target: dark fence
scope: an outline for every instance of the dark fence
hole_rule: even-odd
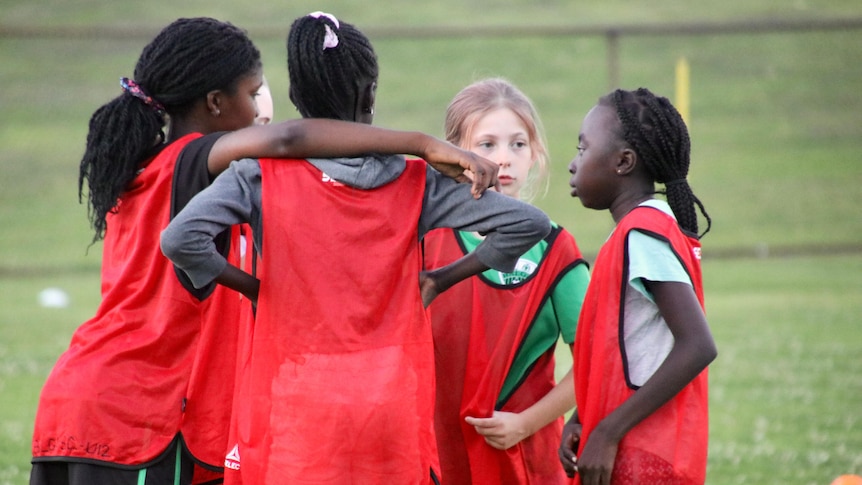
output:
[[[619,84],[619,44],[622,37],[653,36],[683,36],[778,33],[783,32],[834,31],[862,29],[862,18],[833,18],[829,19],[762,19],[709,22],[667,23],[620,25],[558,26],[534,25],[506,26],[430,26],[368,27],[362,29],[371,39],[412,39],[520,37],[605,37],[607,49],[608,83],[611,90]],[[146,26],[91,26],[73,27],[18,26],[0,25],[0,38],[113,39],[139,38],[146,41],[158,33],[158,27]],[[255,38],[284,38],[284,28],[258,28],[248,30]]]

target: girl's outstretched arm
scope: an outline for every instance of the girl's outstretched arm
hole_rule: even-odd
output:
[[[627,400],[598,424],[589,436],[577,463],[578,470],[584,484],[609,483],[619,442],[628,431],[676,395],[715,359],[717,351],[704,314],[692,287],[686,283],[674,282],[655,282],[645,281],[645,286],[654,296],[656,303],[674,338],[673,348],[654,374]]]
[[[370,153],[391,154],[407,154],[421,157],[444,174],[459,181],[466,181],[463,170],[470,170],[475,176],[472,183],[472,193],[477,199],[489,187],[497,186],[497,164],[424,133],[384,129],[361,123],[322,119],[298,119],[264,126],[252,126],[226,134],[216,141],[209,155],[208,166],[210,173],[216,175],[225,170],[231,161],[243,158],[329,158],[362,155]]]
[[[491,417],[485,418],[465,417],[467,424],[474,426],[478,434],[484,436],[486,442],[495,449],[505,450],[537,432],[563,415],[575,406],[573,371],[571,367],[567,374],[544,396],[528,408],[518,413],[494,411]]]

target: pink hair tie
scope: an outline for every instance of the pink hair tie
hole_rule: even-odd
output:
[[[330,28],[328,24],[324,24],[326,32],[323,43],[323,50],[337,47],[339,40],[336,34]],[[331,14],[319,11],[308,14],[312,17],[315,18],[325,17],[332,21],[337,29],[340,28],[340,24],[335,16]]]
[[[124,91],[141,100],[144,104],[159,112],[165,112],[164,106],[148,94],[133,80],[121,76],[120,80],[120,84]]]

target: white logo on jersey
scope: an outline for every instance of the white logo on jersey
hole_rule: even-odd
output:
[[[531,275],[536,269],[538,265],[534,262],[526,259],[519,258],[516,264],[515,270],[512,272],[521,272],[527,275]]]
[[[502,283],[508,285],[512,285],[517,284],[525,280],[535,271],[538,266],[536,263],[527,259],[519,258],[513,271],[510,273],[497,272]]]
[[[227,455],[225,459],[224,465],[225,467],[234,470],[240,470],[240,457],[239,453],[238,444],[236,444],[233,448]]]
[[[698,247],[694,247],[696,248],[692,248],[693,254],[697,261],[701,260],[702,254],[702,249]]]
[[[322,176],[321,181],[325,183],[329,183],[335,186],[342,186],[345,185],[337,181],[331,177],[327,174],[322,172]]]

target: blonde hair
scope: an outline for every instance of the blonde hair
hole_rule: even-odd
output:
[[[549,156],[543,128],[537,112],[531,100],[508,80],[501,78],[488,78],[474,83],[461,90],[453,99],[447,108],[444,126],[446,140],[465,149],[470,149],[465,144],[469,143],[475,125],[482,116],[496,109],[506,108],[512,111],[522,122],[526,128],[534,163],[524,187],[522,199],[530,200],[538,194],[544,195],[547,191],[549,166]]]

